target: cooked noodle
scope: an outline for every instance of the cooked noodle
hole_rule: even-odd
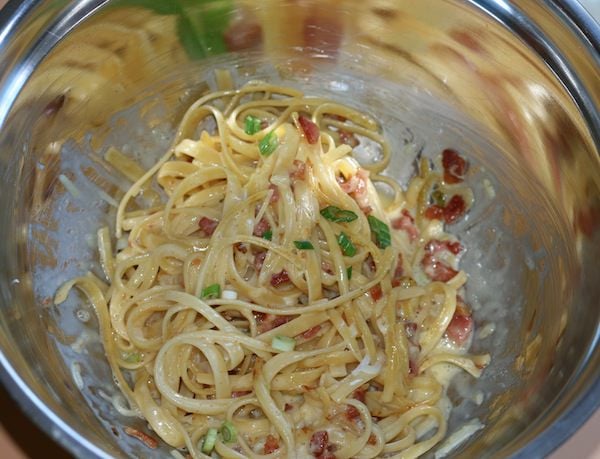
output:
[[[107,228],[98,231],[102,265],[109,285],[90,275],[67,283],[57,292],[56,303],[62,303],[73,286],[83,290],[95,308],[106,353],[118,384],[132,406],[137,406],[154,431],[173,448],[185,448],[194,457],[207,457],[206,437],[228,420],[235,430],[236,441],[228,442],[218,433],[214,449],[222,458],[301,457],[343,458],[416,457],[433,448],[446,434],[446,415],[439,406],[447,383],[429,369],[439,364],[452,365],[478,376],[490,357],[465,355],[468,342],[452,344],[448,327],[457,316],[471,319],[459,295],[467,276],[456,270],[460,248],[456,239],[443,231],[443,218],[428,215],[433,191],[460,196],[467,209],[472,198],[464,184],[449,184],[425,162],[405,193],[395,181],[380,174],[389,161],[390,149],[376,120],[354,109],[324,99],[305,96],[298,90],[252,81],[239,89],[223,89],[206,95],[191,106],[178,126],[172,148],[146,173],[114,151],[110,157],[127,161],[128,176],[137,180],[121,200],[116,219],[116,238],[128,237],[128,245],[113,252]],[[353,157],[351,146],[365,136],[381,146],[377,160],[361,167]],[[135,198],[154,181],[159,184],[167,198],[161,207],[143,208]],[[384,199],[373,184],[382,181],[395,195]],[[426,421],[434,427],[427,436],[422,433]],[[343,211],[346,222],[327,213]],[[261,123],[248,130],[247,121]]]

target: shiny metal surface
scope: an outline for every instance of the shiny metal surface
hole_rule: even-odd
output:
[[[59,283],[95,267],[86,235],[111,212],[108,205],[71,199],[56,179],[62,172],[84,184],[83,190],[119,191],[120,182],[101,160],[101,150],[111,143],[132,154],[154,155],[168,142],[169,128],[192,98],[205,88],[214,67],[232,68],[240,79],[267,77],[347,100],[385,119],[399,146],[409,137],[429,156],[448,143],[465,150],[475,165],[472,180],[479,197],[477,209],[463,227],[455,228],[470,249],[464,263],[471,274],[469,293],[478,326],[494,321],[498,332],[475,346],[493,354],[493,364],[472,390],[483,390],[487,396],[479,407],[456,395],[457,410],[450,422],[455,430],[468,418],[477,416],[487,425],[455,453],[463,457],[541,457],[563,442],[600,404],[600,273],[596,265],[600,254],[600,56],[598,27],[574,1],[486,0],[239,1],[193,2],[184,0],[168,2],[36,1],[12,2],[0,14],[0,168],[4,185],[0,205],[1,230],[0,377],[9,390],[46,431],[79,457],[113,457],[150,455],[142,445],[124,436],[120,428],[133,422],[116,414],[102,396],[115,391],[99,345],[93,337],[94,324],[75,321],[78,302],[59,310],[49,301]],[[412,167],[398,152],[391,164],[393,173],[404,177]],[[81,392],[72,380],[71,363],[81,363],[85,386]],[[487,201],[480,185],[482,176],[494,184],[496,199]],[[83,332],[89,337],[84,355],[72,350]]]

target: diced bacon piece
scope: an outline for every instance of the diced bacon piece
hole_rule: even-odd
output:
[[[334,273],[331,264],[326,261],[322,260],[324,261],[321,261],[321,267],[324,272],[328,274],[333,275]]]
[[[257,311],[253,311],[253,315],[255,319],[259,324],[265,321],[268,316],[268,314]]]
[[[270,184],[269,186],[269,190],[272,190],[273,192],[270,199],[270,204],[274,204],[278,202],[280,198],[280,194],[279,189],[275,184]]]
[[[251,391],[234,391],[231,393],[231,397],[233,398],[237,398],[242,397],[251,393]]]
[[[263,264],[266,257],[267,252],[265,251],[260,251],[260,252],[255,253],[253,266],[255,271],[258,272],[262,269]]]
[[[129,427],[125,427],[124,431],[127,435],[135,438],[139,440],[145,444],[148,448],[155,449],[158,447],[158,441],[154,438],[145,433],[138,430],[134,428],[127,426]]]
[[[269,223],[267,219],[264,217],[260,219],[260,220],[255,226],[253,234],[256,236],[260,237],[264,236],[262,235],[271,228]]]
[[[419,373],[418,366],[416,362],[416,361],[411,358],[409,360],[409,373],[414,376],[417,376]]]
[[[445,240],[430,240],[425,247],[425,251],[432,254],[437,254],[443,251],[448,251],[457,256],[463,249],[462,245],[457,241],[453,242]]]
[[[251,48],[261,43],[262,39],[262,30],[260,25],[254,21],[242,20],[231,23],[223,35],[223,38],[226,46],[229,51],[238,51]]]
[[[317,325],[301,333],[301,337],[307,340],[312,338],[318,334],[321,329],[321,325]]]
[[[198,225],[205,235],[210,237],[213,234],[217,227],[219,222],[216,220],[207,217],[203,217],[199,220]]]
[[[451,149],[445,149],[442,154],[442,163],[444,170],[444,181],[448,184],[453,184],[462,182],[468,167],[467,161],[463,158],[455,151]]]
[[[271,280],[271,284],[273,287],[277,287],[281,285],[289,282],[290,280],[289,276],[286,270],[283,270],[280,272],[272,275]]]
[[[293,162],[293,166],[291,171],[289,175],[292,180],[305,180],[306,176],[306,163],[302,161],[295,159]]]
[[[342,190],[354,198],[362,211],[366,214],[370,213],[373,210],[369,204],[367,189],[369,174],[365,169],[359,168],[356,174],[352,176],[349,180],[339,182]]]
[[[440,261],[433,255],[428,253],[424,257],[422,261],[422,266],[425,273],[428,277],[435,281],[446,282],[450,280],[458,274],[458,272],[444,263]]]
[[[397,287],[397,286],[401,285],[402,279],[404,275],[403,260],[403,258],[402,253],[399,253],[397,259],[397,263],[391,282],[393,287]]]
[[[363,403],[365,403],[366,399],[367,385],[363,385],[357,389],[353,392],[353,398]]]
[[[466,204],[461,195],[454,195],[446,204],[444,208],[438,205],[430,205],[425,211],[425,218],[432,219],[443,220],[449,225],[465,214],[466,208]]]
[[[452,223],[459,218],[465,213],[466,209],[466,205],[464,199],[459,195],[454,195],[446,205],[444,208],[444,218],[445,222],[449,224]]]
[[[367,263],[367,267],[373,275],[376,271],[376,265],[373,257],[372,257],[370,253],[365,261]]]
[[[468,338],[472,332],[473,328],[473,321],[471,313],[469,309],[460,296],[457,296],[457,304],[455,312],[452,319],[447,328],[446,334],[450,340],[459,345],[463,344]]]
[[[391,221],[392,228],[398,230],[402,230],[406,232],[408,236],[410,241],[416,240],[419,234],[419,232],[415,224],[415,220],[408,211],[409,210],[404,209],[401,216]]]
[[[426,209],[424,214],[426,218],[430,219],[431,220],[440,220],[444,219],[444,208],[438,205],[431,205]]]
[[[272,328],[276,328],[284,324],[289,322],[295,318],[295,316],[287,315],[288,316],[280,315],[276,315],[278,316],[273,316],[272,324]]]
[[[319,141],[320,132],[319,127],[314,122],[304,115],[300,115],[298,119],[301,129],[302,127],[303,134],[309,144],[315,144]]]
[[[351,148],[355,148],[359,145],[359,141],[358,140],[354,134],[348,131],[341,129],[340,129],[338,133],[340,138],[341,143],[342,143],[351,147]]]
[[[329,440],[327,431],[318,431],[314,432],[310,439],[309,446],[309,450],[313,455],[313,456],[317,457],[327,451]]]
[[[345,412],[345,416],[348,421],[352,422],[356,422],[356,420],[360,419],[360,413],[358,409],[352,405],[348,405],[348,406]]]
[[[377,443],[377,437],[373,434],[371,434],[368,439],[367,444],[372,445],[376,445]]]
[[[274,436],[270,434],[268,435],[267,435],[264,447],[263,454],[270,454],[274,452],[279,449],[279,444],[278,439]]]
[[[350,194],[354,192],[358,187],[358,179],[356,175],[353,175],[350,179],[346,180],[342,177],[338,178],[338,184],[339,182],[341,188],[345,193]]]
[[[383,296],[383,292],[380,284],[378,284],[374,286],[369,290],[371,296],[374,301],[379,301]]]

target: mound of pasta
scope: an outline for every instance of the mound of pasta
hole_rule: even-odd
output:
[[[100,255],[107,282],[91,275],[71,280],[59,289],[55,302],[63,302],[73,285],[83,291],[95,307],[108,360],[122,392],[163,441],[193,457],[254,458],[268,457],[329,458],[417,457],[432,449],[445,437],[447,412],[444,401],[448,381],[443,370],[450,367],[479,376],[490,357],[468,355],[473,326],[470,310],[462,299],[466,275],[457,266],[464,247],[444,228],[462,217],[472,204],[472,194],[463,181],[468,162],[454,150],[444,150],[436,161],[421,160],[418,172],[405,189],[383,173],[391,153],[376,120],[356,110],[325,99],[305,96],[298,90],[252,81],[237,90],[220,90],[207,94],[191,106],[180,123],[171,149],[148,172],[142,172],[121,201],[116,218],[116,239],[123,242],[114,254],[108,227],[99,230]],[[364,143],[377,151],[370,163],[359,165],[352,152]],[[165,196],[163,203],[146,207],[143,196],[158,184]]]

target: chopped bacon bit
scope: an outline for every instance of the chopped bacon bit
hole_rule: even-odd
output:
[[[212,236],[217,227],[219,222],[216,220],[207,217],[203,217],[199,220],[198,225],[203,232],[204,232],[206,236]]]
[[[444,218],[447,224],[452,223],[464,214],[466,209],[466,205],[464,199],[459,195],[454,195],[446,205],[444,209]]]
[[[251,393],[251,391],[234,391],[231,393],[231,397],[233,398],[237,398],[242,397]]]
[[[253,263],[255,271],[258,272],[262,269],[263,264],[266,257],[267,252],[265,251],[261,251],[256,253],[254,259],[254,263]]]
[[[268,221],[265,217],[262,217],[260,221],[256,224],[253,233],[253,235],[260,237],[262,237],[264,233],[270,229],[270,225]]]
[[[316,457],[326,452],[329,441],[328,435],[327,431],[315,431],[311,437],[309,445],[309,451]]]
[[[244,254],[247,253],[247,248],[245,244],[241,242],[234,244],[234,248],[240,252]]]
[[[468,166],[467,161],[463,158],[455,151],[451,149],[445,149],[442,154],[442,163],[444,170],[444,181],[449,184],[453,184],[462,182]]]
[[[458,273],[457,271],[440,261],[438,261],[434,255],[429,253],[424,256],[422,262],[422,266],[425,273],[428,277],[435,281],[447,282],[448,281],[455,277]]]
[[[455,312],[452,319],[447,327],[446,334],[453,342],[459,345],[463,344],[468,338],[472,332],[473,328],[473,320],[469,309],[460,296],[457,296],[457,304]]]
[[[319,139],[320,133],[319,127],[312,121],[307,117],[301,114],[298,119],[299,124],[302,129],[304,136],[309,144],[316,144]]]
[[[301,337],[307,340],[312,338],[318,334],[321,329],[321,325],[317,325],[301,333]]]
[[[359,141],[358,140],[354,134],[348,131],[341,129],[340,129],[338,133],[340,138],[341,143],[345,144],[353,148],[357,147],[359,145]]]
[[[284,411],[287,412],[288,412],[294,409],[293,405],[289,404],[290,403],[285,403],[284,407]]]
[[[454,195],[446,205],[444,208],[438,205],[430,205],[425,211],[425,218],[431,219],[444,220],[447,224],[451,224],[465,213],[466,209],[466,204],[461,195]]]
[[[278,449],[279,449],[279,445],[278,441],[276,437],[270,434],[266,436],[266,442],[265,442],[263,454],[270,454],[274,452]]]
[[[409,359],[409,374],[410,374],[415,376],[419,374],[418,366],[416,362],[412,359]]]
[[[408,234],[410,242],[416,240],[419,234],[419,232],[415,224],[415,220],[411,215],[408,210],[404,209],[402,212],[402,216],[392,220],[391,224],[393,229],[399,230],[403,230]]]
[[[363,403],[365,403],[366,399],[367,385],[363,385],[354,391],[353,396],[353,398]]]
[[[444,217],[444,208],[438,205],[431,205],[426,209],[424,214],[426,218],[427,218],[431,220],[442,220]]]
[[[302,161],[295,159],[293,162],[293,167],[289,174],[291,179],[296,180],[305,180],[306,176],[306,163]]]
[[[321,267],[324,272],[328,274],[333,275],[334,273],[331,264],[330,264],[326,261],[322,260],[324,261],[321,261]]]
[[[277,316],[272,316],[274,317],[272,321],[272,328],[276,328],[280,326],[289,322],[295,318],[295,316],[288,315],[288,316],[279,315]]]
[[[257,23],[244,20],[240,20],[232,23],[223,34],[223,38],[226,46],[229,51],[238,51],[254,47],[261,43],[262,39],[262,31],[261,26]]]
[[[418,327],[416,323],[412,322],[406,322],[405,325],[405,329],[407,336],[408,340],[411,341],[415,337]]]
[[[124,429],[125,434],[126,434],[139,440],[145,444],[148,447],[155,450],[158,446],[158,441],[154,438],[145,433],[138,430],[129,426]]]
[[[268,314],[257,311],[253,311],[253,315],[255,319],[258,323],[261,323],[267,319],[268,315]]]
[[[270,184],[268,189],[273,191],[273,193],[270,199],[270,204],[274,204],[278,202],[280,198],[280,194],[279,189],[276,184]]]
[[[369,254],[366,260],[365,260],[370,271],[373,275],[376,271],[376,265],[373,257]]]
[[[429,241],[425,247],[425,251],[432,254],[436,254],[443,251],[448,251],[457,256],[463,249],[462,245],[458,241],[454,242],[449,241],[445,240],[443,241],[434,239],[434,240]]]
[[[397,286],[401,285],[403,276],[404,276],[403,259],[402,253],[399,253],[397,259],[397,264],[391,282],[393,287],[397,287]]]
[[[348,405],[348,406],[345,412],[345,416],[348,421],[353,422],[360,418],[360,412],[357,408],[352,405]]]
[[[282,284],[289,282],[290,280],[289,276],[286,270],[282,270],[282,271],[276,274],[273,274],[271,278],[271,284],[273,287],[277,287]]]
[[[376,301],[380,300],[383,296],[383,292],[380,284],[378,284],[374,286],[369,290],[371,296],[374,301]]]
[[[359,167],[356,174],[346,181],[342,181],[338,180],[343,191],[350,195],[356,201],[360,208],[365,214],[369,214],[372,210],[368,200],[367,187],[369,172]]]
[[[373,434],[371,434],[368,439],[367,444],[372,445],[376,445],[377,443],[377,437]]]

